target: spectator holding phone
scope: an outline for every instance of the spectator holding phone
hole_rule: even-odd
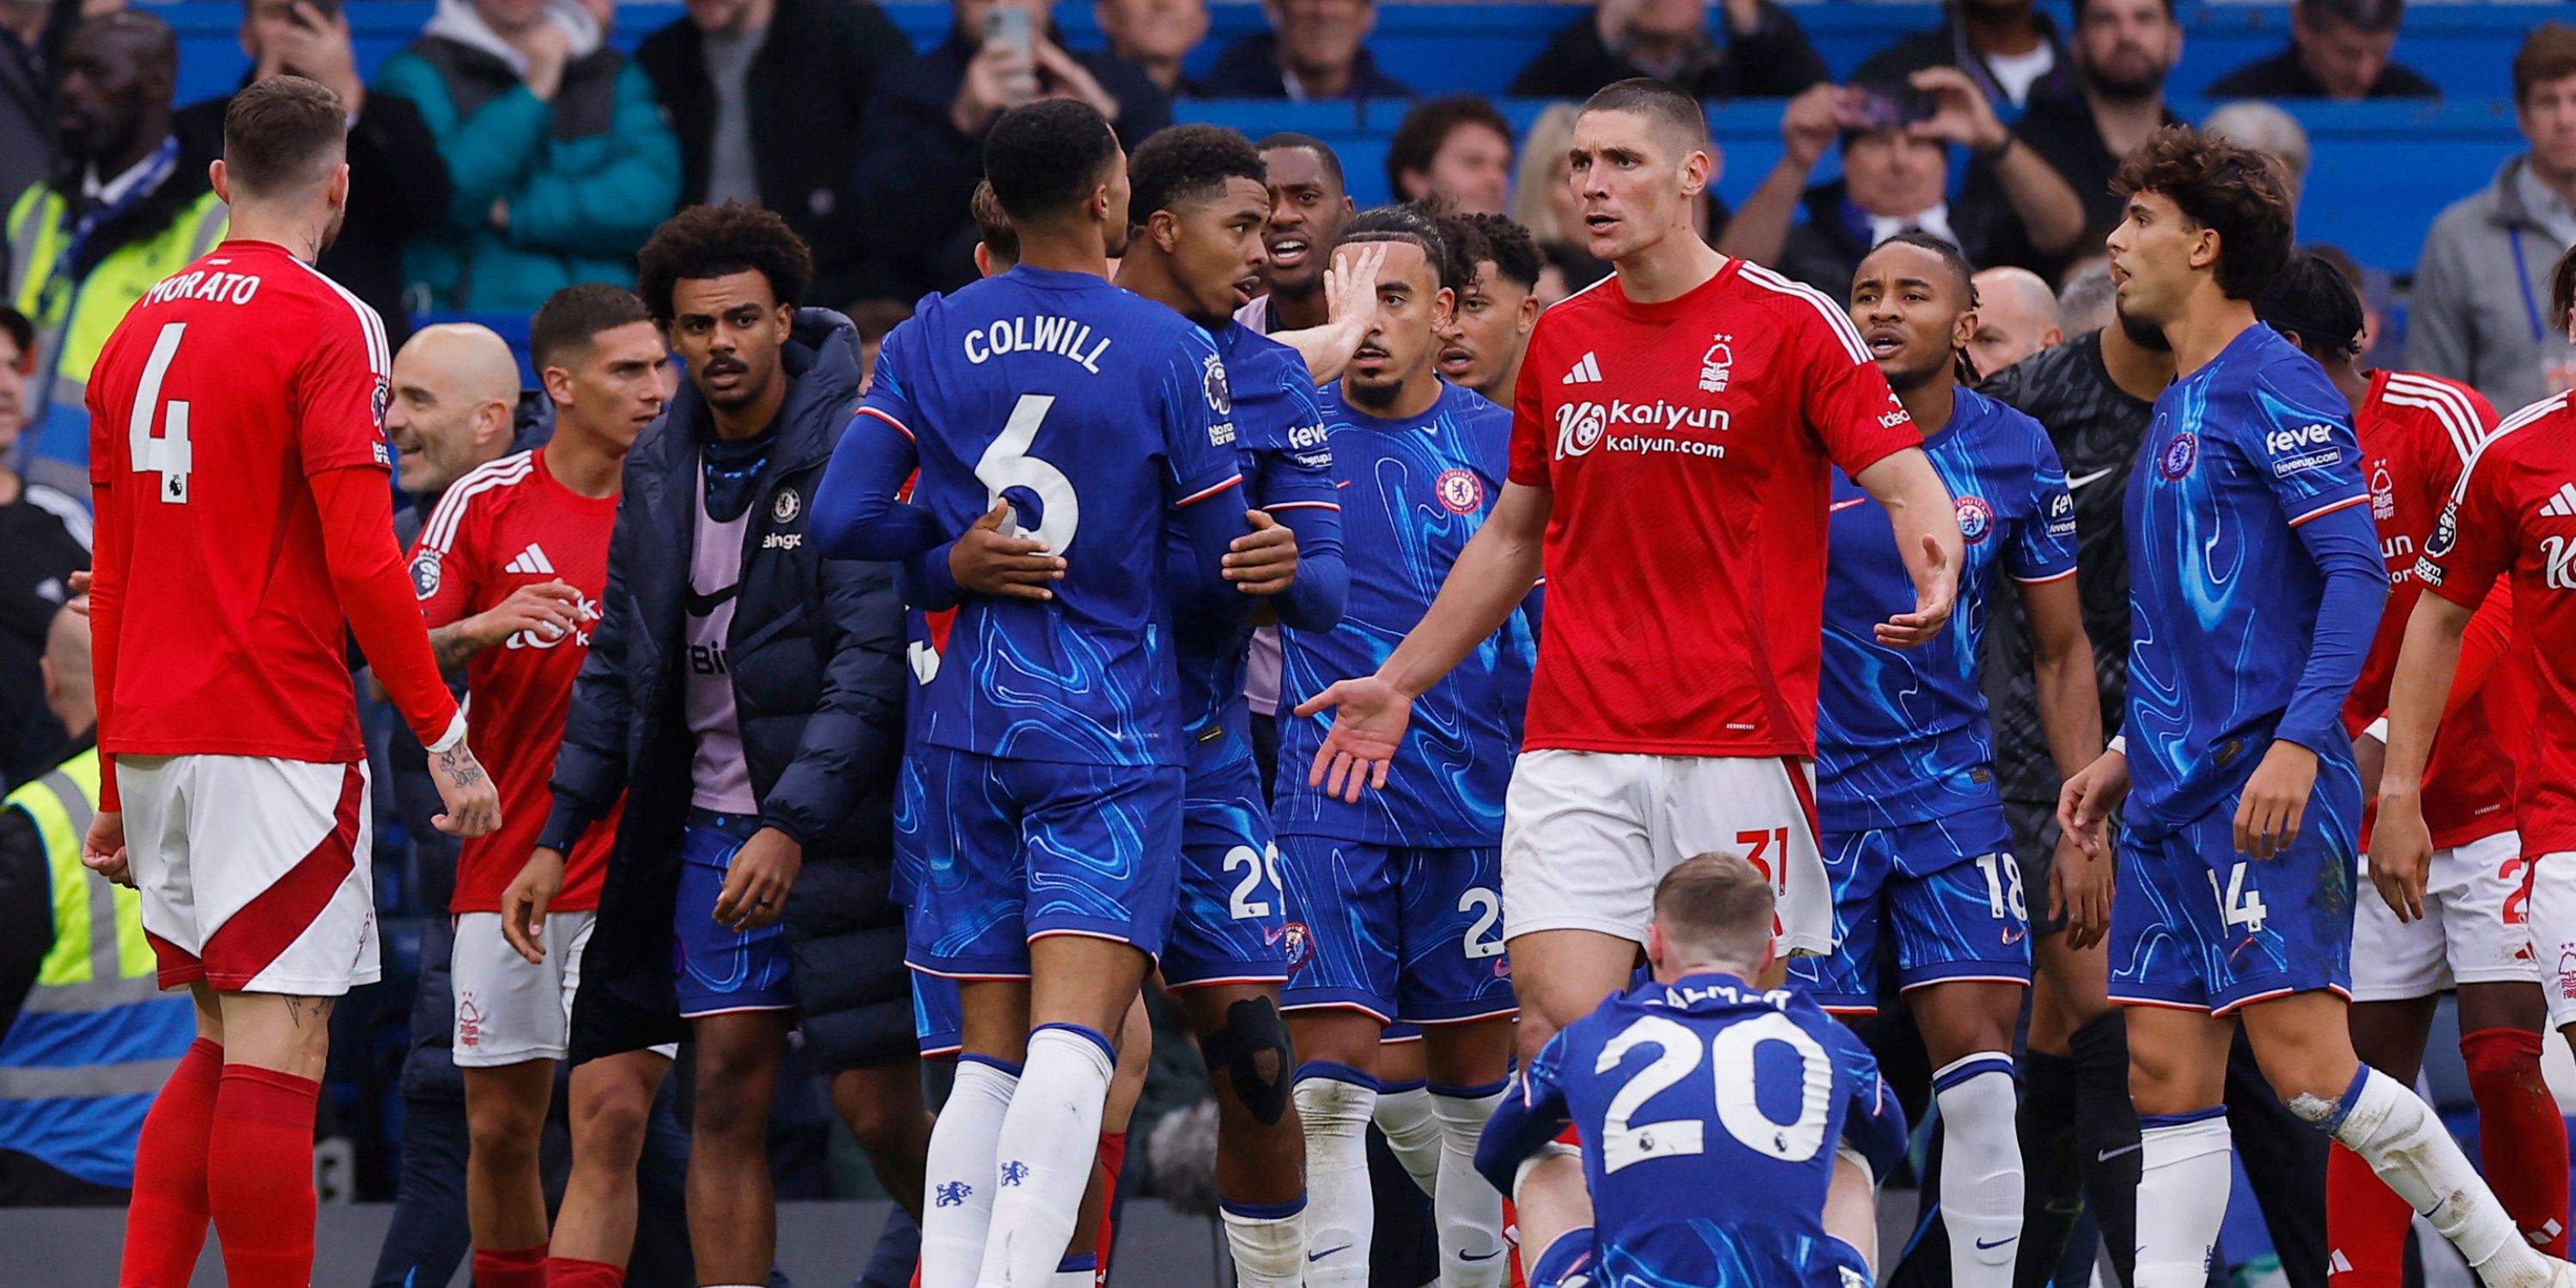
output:
[[[1710,0],[1598,0],[1591,10],[1562,29],[1510,84],[1510,96],[1580,100],[1614,81],[1636,77],[1662,79],[1698,99],[1719,100],[1737,97],[1790,97],[1826,79],[1829,71],[1793,17],[1771,0],[1719,0],[1723,36],[1712,30]]]
[[[281,73],[313,79],[338,94],[353,118],[347,146],[353,185],[341,236],[323,251],[317,266],[383,316],[390,346],[400,347],[411,330],[403,299],[403,255],[412,238],[437,228],[453,199],[448,169],[416,104],[393,93],[371,93],[358,73],[348,20],[338,0],[245,0],[239,39],[252,64],[241,83],[242,87]],[[226,94],[181,109],[175,129],[219,150],[224,116],[233,96]]]
[[[1784,157],[1726,227],[1719,250],[1761,263],[1832,294],[1846,293],[1858,263],[1875,245],[1900,232],[1921,231],[1950,242],[1981,267],[2026,242],[2054,256],[2074,247],[2084,227],[2083,208],[2067,182],[2002,125],[1977,85],[1957,69],[1943,67],[1916,72],[1907,83],[1887,86],[1816,87],[1792,100],[1783,114]],[[1992,174],[1999,197],[1985,195],[1972,183],[1957,202],[1949,201],[1949,146],[1962,145]],[[1828,145],[1839,145],[1844,173],[1840,179],[1809,187],[1812,171]]]

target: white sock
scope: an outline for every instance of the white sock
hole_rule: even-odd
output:
[[[953,1088],[935,1121],[927,1152],[920,1263],[922,1288],[972,1288],[981,1265],[995,1186],[994,1144],[1019,1080],[1019,1069],[970,1054],[959,1058]]]
[[[2322,1128],[2369,1163],[2384,1183],[2406,1200],[2458,1249],[2489,1288],[2549,1282],[2551,1264],[2521,1237],[2513,1221],[2427,1106],[2405,1086],[2364,1064],[2340,1101],[2331,1103],[2305,1093],[2291,1099],[2290,1108],[2302,1118]]]
[[[2011,1056],[1999,1051],[1967,1055],[1936,1072],[1932,1081],[1944,1130],[1940,1185],[1942,1216],[1948,1232],[1952,1279],[1957,1288],[2010,1288],[2021,1231],[2025,1181],[2016,1125],[2018,1103]]]
[[[1049,1288],[1095,1288],[1097,1262],[1095,1253],[1088,1253],[1075,1257],[1066,1257],[1061,1260],[1049,1281]]]
[[[1305,1198],[1301,1197],[1293,1203],[1273,1205],[1237,1204],[1220,1200],[1220,1212],[1236,1270],[1237,1288],[1298,1288],[1303,1281],[1304,1223]]]
[[[1293,1093],[1306,1141],[1309,1203],[1305,1213],[1305,1284],[1310,1288],[1364,1288],[1368,1282],[1370,1245],[1373,1234],[1372,1194],[1365,1150],[1365,1132],[1372,1119],[1376,1088],[1372,1077],[1341,1064],[1317,1061],[1300,1066]]]
[[[1081,1026],[1049,1023],[1034,1030],[1028,1044],[1028,1060],[995,1143],[995,1195],[978,1288],[1031,1288],[1050,1283],[1077,1224],[1082,1198],[1093,1174],[1099,1127],[1115,1065],[1114,1048],[1104,1034]]]
[[[2136,1194],[2136,1261],[2132,1288],[2200,1288],[2208,1282],[2208,1267],[2232,1187],[2232,1135],[2222,1107],[2184,1115],[2141,1116],[2141,1178]]]
[[[1499,1081],[1482,1087],[1437,1087],[1430,1090],[1430,1100],[1438,1122],[1440,1142],[1438,1185],[1434,1191],[1434,1215],[1440,1254],[1440,1282],[1443,1288],[1499,1288],[1509,1275],[1501,1233],[1503,1217],[1501,1195],[1476,1172],[1473,1159],[1484,1128],[1504,1094],[1507,1083]]]
[[[1411,1083],[1396,1089],[1380,1087],[1373,1119],[1396,1157],[1425,1195],[1435,1195],[1440,1164],[1441,1140],[1439,1124],[1432,1107],[1431,1094],[1424,1083]]]

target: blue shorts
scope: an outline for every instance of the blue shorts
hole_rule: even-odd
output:
[[[1175,914],[1161,960],[1164,984],[1174,988],[1230,983],[1275,983],[1286,980],[1288,963],[1278,856],[1255,762],[1248,756],[1188,779],[1183,806],[1182,855]]]
[[[2298,835],[2286,853],[2260,862],[2237,852],[2232,829],[2240,793],[2231,793],[2212,809],[2179,829],[2129,828],[2120,838],[2109,942],[2109,995],[2114,1002],[2227,1012],[2250,1002],[2321,989],[2349,996],[2360,796],[2358,776],[2348,758],[2320,757],[2317,779]]]
[[[962,1050],[962,1008],[959,983],[955,979],[911,970],[911,989],[919,1055],[925,1058],[952,1056]]]
[[[1830,956],[1791,958],[1787,978],[1822,1007],[1842,1014],[1876,1011],[1882,932],[1893,942],[1900,991],[1954,979],[2028,984],[2031,974],[2026,895],[2011,848],[2008,823],[1999,803],[1956,816],[1889,828],[1824,834],[1823,853],[1834,892],[1837,946]]]
[[[1303,835],[1279,837],[1287,912],[1288,982],[1283,991],[1283,1009],[1340,1007],[1364,1011],[1382,1020],[1429,1024],[1510,1015],[1517,1010],[1501,934],[1499,847],[1410,848]]]
[[[978,978],[1025,978],[1029,973],[1028,940],[1051,934],[1079,934],[1128,943],[1158,957],[1172,918],[1177,875],[1183,771],[1178,766],[1108,766],[1004,759],[937,747],[919,747],[905,758],[895,808],[897,887],[907,902],[907,965],[933,973]]]
[[[736,931],[717,922],[712,915],[736,852],[761,826],[758,818],[691,808],[683,834],[680,875],[674,911],[674,980],[679,1010],[684,1019],[738,1011],[794,1009],[796,1005],[783,924],[775,922],[756,930]]]

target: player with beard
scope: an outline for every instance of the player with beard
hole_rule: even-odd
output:
[[[2180,123],[2165,105],[2164,82],[2181,55],[2183,35],[2171,0],[2075,0],[2068,50],[2077,71],[2078,89],[2069,95],[2034,94],[2013,133],[2052,167],[2084,203],[2087,227],[2105,230],[2120,220],[2121,204],[2108,187],[2120,161],[2163,125]],[[1971,185],[1996,187],[1985,166],[1971,171]]]
[[[1535,294],[1544,261],[1527,229],[1502,215],[1465,215],[1457,219],[1470,233],[1467,254],[1474,273],[1464,288],[1438,358],[1441,377],[1508,406],[1517,387],[1521,364],[1542,307]]]
[[[2471,634],[2478,643],[2445,702],[2445,729],[2401,827],[2420,827],[2435,847],[2417,871],[2369,872],[2380,886],[2405,883],[2422,892],[2413,906],[2364,894],[2356,898],[2351,1026],[2357,1054],[2407,1086],[2415,1083],[2440,992],[2456,989],[2461,1052],[2479,1115],[2483,1170],[2530,1243],[2563,1255],[2568,1201],[2568,1141],[2539,1065],[2546,1008],[2525,915],[2524,848],[2516,831],[2506,739],[2495,735],[2524,725],[2518,684],[2487,680],[2511,628],[2510,590],[2501,588],[2483,605]],[[2374,796],[2389,689],[2409,616],[2425,587],[2414,571],[2443,505],[2499,418],[2481,395],[2463,385],[2415,372],[2363,370],[2358,359],[2365,312],[2350,280],[2322,257],[2296,255],[2258,301],[2258,315],[2316,360],[2352,407],[2392,590],[2389,605],[2345,712],[2368,795]],[[2335,1148],[2328,1169],[2329,1231],[2338,1288],[2397,1288],[2402,1279],[2407,1206],[2349,1150]]]
[[[1337,153],[1321,141],[1302,134],[1282,133],[1266,137],[1255,146],[1263,158],[1272,207],[1263,237],[1267,259],[1253,277],[1263,292],[1236,310],[1236,319],[1253,330],[1288,344],[1307,360],[1310,376],[1320,386],[1337,378],[1366,329],[1369,297],[1360,274],[1339,272],[1329,252],[1354,210]]]
[[[2532,1249],[2429,1107],[2407,1088],[2356,1059],[2348,1036],[2348,983],[2359,781],[2341,714],[2376,626],[2387,581],[2346,405],[2315,363],[2255,318],[2253,302],[2290,255],[2292,208],[2277,167],[2259,154],[2181,127],[2161,131],[2123,164],[2117,183],[2129,213],[2106,242],[2123,306],[2163,329],[2175,352],[2178,379],[2159,396],[2124,509],[2132,561],[2132,687],[2122,735],[2061,791],[2060,821],[2090,855],[2107,852],[2106,815],[2125,804],[2110,941],[2113,997],[2131,1008],[2131,1090],[2143,1127],[2135,1288],[2189,1288],[2205,1282],[2225,1206],[2232,1145],[2222,1101],[2230,1038],[2242,1024],[2269,1080],[2301,1119],[2360,1154],[2496,1288],[2576,1282],[2576,1269]]]

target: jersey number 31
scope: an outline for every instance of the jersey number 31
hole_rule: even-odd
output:
[[[1695,1116],[1633,1125],[1631,1119],[1649,1100],[1697,1070],[1705,1057],[1715,1066],[1714,1099],[1718,1122],[1743,1146],[1782,1162],[1799,1163],[1814,1158],[1823,1147],[1832,1094],[1832,1061],[1822,1044],[1784,1015],[1771,1011],[1717,1030],[1705,1048],[1692,1029],[1659,1015],[1639,1018],[1604,1045],[1595,1062],[1596,1075],[1615,1072],[1632,1049],[1649,1045],[1658,1054],[1615,1092],[1605,1115],[1602,1144],[1605,1175],[1649,1159],[1703,1154],[1705,1121]],[[1788,1121],[1774,1120],[1758,1103],[1754,1055],[1765,1042],[1784,1043],[1799,1058],[1798,1112]]]

